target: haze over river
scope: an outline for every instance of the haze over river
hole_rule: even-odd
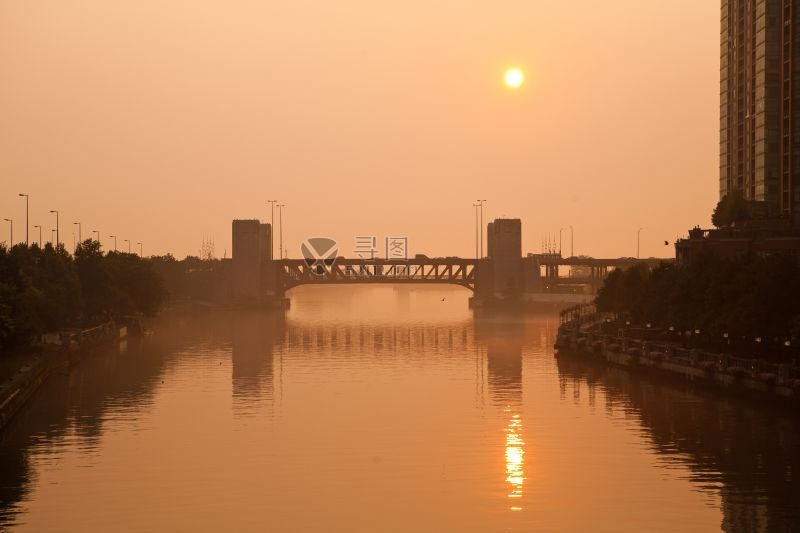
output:
[[[213,312],[188,316],[166,315],[153,323],[153,334],[90,357],[71,370],[48,381],[14,423],[0,445],[0,530],[40,532],[209,531],[363,532],[626,531],[786,531],[798,526],[800,507],[800,439],[795,419],[715,394],[688,390],[680,385],[555,355],[552,347],[558,325],[557,312],[518,316],[474,316],[467,306],[468,291],[460,288],[311,286],[295,289],[287,316],[264,312]]]

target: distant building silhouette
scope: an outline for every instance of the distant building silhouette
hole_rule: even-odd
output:
[[[720,197],[736,189],[766,216],[786,219],[800,225],[800,63],[793,58],[800,53],[800,0],[722,0],[721,7]]]
[[[498,218],[487,224],[487,246],[488,256],[492,261],[493,273],[492,287],[495,294],[501,297],[518,293],[523,288],[522,265],[521,220]]]
[[[262,282],[262,274],[261,265],[263,261],[272,259],[272,254],[269,245],[271,241],[271,225],[262,223],[252,218],[251,220],[233,220],[232,226],[233,293],[234,300],[241,302],[251,301],[257,303]]]

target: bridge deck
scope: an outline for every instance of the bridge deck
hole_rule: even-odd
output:
[[[314,265],[302,259],[290,259],[278,260],[274,262],[278,267],[282,283],[286,289],[303,284],[385,283],[423,283],[456,284],[475,290],[475,268],[477,263],[476,259],[448,258],[417,258],[402,260],[337,258],[333,265]]]

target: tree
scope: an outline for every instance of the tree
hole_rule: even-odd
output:
[[[719,228],[740,224],[750,219],[750,207],[748,202],[742,195],[738,189],[734,189],[721,198],[714,210],[712,216],[712,223]]]

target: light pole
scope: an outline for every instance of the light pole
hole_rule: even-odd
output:
[[[82,241],[82,229],[81,222],[73,222],[73,225],[77,225],[78,227],[78,243],[81,243]]]
[[[641,258],[640,257],[640,232],[641,232],[643,228],[639,228],[637,231],[637,259]]]
[[[41,225],[33,225],[34,229],[38,228],[39,232],[39,239],[38,244],[39,248],[42,248],[42,242],[41,229]]]
[[[559,256],[562,256],[562,232],[564,228],[563,227],[559,229]]]
[[[110,235],[108,236],[114,239],[114,250],[116,253],[117,249],[117,236],[115,235]]]
[[[51,243],[52,245],[55,241],[54,240],[54,233],[56,233],[56,231],[55,229],[51,229]]]
[[[484,203],[488,201],[484,199],[485,200],[477,200],[480,208],[480,258],[484,257],[484,240],[483,233],[484,235],[483,214],[483,209]]]
[[[96,240],[99,244],[100,238],[100,234],[98,230],[92,230],[92,233],[94,233],[96,237],[95,241]]]
[[[570,225],[570,232],[571,248],[571,252],[570,256],[574,258],[574,229],[572,225]]]
[[[274,234],[275,230],[274,219],[274,210],[277,200],[267,200],[271,207],[270,237],[270,259],[274,259]]]
[[[284,204],[278,204],[279,216],[279,238],[280,254],[280,258],[283,259],[284,252],[283,248],[282,231],[282,209],[287,206]]]
[[[479,237],[480,231],[479,218],[479,214],[478,209],[480,205],[479,203],[472,204],[475,209],[475,242],[476,250],[475,254],[476,260],[480,258],[479,251]]]
[[[30,245],[29,244],[29,195],[24,193],[19,193],[20,198],[21,197],[25,197],[26,201],[26,246]]]
[[[13,247],[13,220],[8,218],[3,219],[10,223],[10,244],[9,249]]]
[[[50,213],[55,213],[56,217],[56,242],[55,247],[57,248],[60,243],[59,224],[59,214],[58,210],[50,210]]]
[[[127,253],[130,254],[130,240],[128,239],[126,239],[122,242],[127,242]]]
[[[138,245],[140,250],[140,254],[139,252],[140,257],[143,257],[142,246],[142,242],[137,242]]]

